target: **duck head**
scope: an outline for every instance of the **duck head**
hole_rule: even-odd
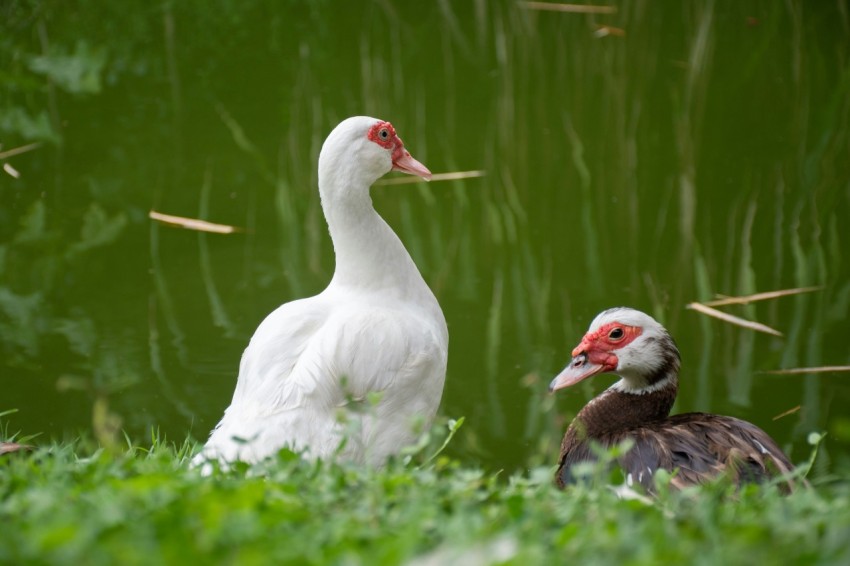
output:
[[[367,188],[378,179],[392,170],[419,176],[428,181],[431,177],[431,172],[412,156],[390,122],[370,117],[358,116],[344,120],[329,134],[322,147],[319,158],[320,186],[362,186]]]
[[[595,318],[578,346],[573,349],[571,363],[551,381],[549,388],[550,392],[571,386],[597,374],[610,373],[620,376],[622,380],[613,387],[626,392],[641,393],[656,389],[678,375],[680,360],[678,349],[665,328],[650,316],[640,311],[625,307],[619,307],[604,311]]]

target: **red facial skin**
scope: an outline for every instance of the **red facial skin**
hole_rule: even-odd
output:
[[[375,124],[369,131],[367,135],[368,139],[384,148],[392,151],[392,159],[394,163],[398,160],[403,157],[406,152],[404,148],[403,141],[398,137],[394,128],[391,123],[384,121]],[[382,130],[386,130],[386,137],[381,136]]]
[[[584,336],[581,342],[572,352],[573,358],[569,365],[550,382],[550,391],[555,391],[562,388],[571,386],[587,378],[600,373],[614,372],[618,368],[619,361],[615,351],[627,345],[641,335],[642,331],[641,327],[628,326],[617,322],[613,322],[604,325],[595,331]]]
[[[589,355],[607,354],[614,357],[614,367],[617,367],[617,357],[610,351],[619,349],[628,344],[642,334],[643,330],[640,326],[629,326],[615,322],[610,322],[601,326],[594,332],[589,332],[581,339],[581,343],[572,350],[573,357],[585,352]],[[616,329],[622,330],[622,335],[616,338],[611,338],[611,332]]]
[[[426,180],[430,180],[432,176],[431,172],[421,163],[412,157],[412,155],[405,149],[402,141],[398,136],[390,123],[385,121],[381,121],[372,126],[367,134],[368,139],[391,152],[392,170],[418,176]]]

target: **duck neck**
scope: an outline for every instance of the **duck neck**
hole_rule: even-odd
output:
[[[578,439],[600,439],[608,435],[624,432],[642,425],[666,419],[676,399],[678,384],[675,374],[658,383],[655,387],[642,392],[625,390],[616,384],[589,402],[578,414],[569,427],[568,434],[572,433]]]
[[[342,179],[337,176],[329,178],[320,178],[320,193],[323,211],[327,222],[335,253],[336,263],[331,287],[346,287],[399,293],[407,296],[425,291],[433,297],[399,238],[374,209],[369,193],[369,182],[362,180],[348,180],[345,186],[327,186]]]
[[[587,438],[598,439],[606,435],[628,430],[646,424],[666,419],[675,401],[678,389],[678,377],[681,363],[678,350],[672,339],[666,333],[662,339],[654,341],[656,354],[653,358],[655,363],[643,365],[644,371],[639,372],[634,370],[621,374],[621,379],[587,404],[578,414],[568,430],[568,434],[582,435]]]

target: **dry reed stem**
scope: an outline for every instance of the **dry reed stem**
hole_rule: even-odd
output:
[[[32,451],[33,447],[28,445],[24,445],[12,442],[0,442],[0,455],[21,451]]]
[[[779,419],[797,412],[801,409],[801,405],[798,405],[781,413],[772,418],[773,421],[779,420]]]
[[[150,218],[165,224],[196,231],[224,234],[229,234],[242,231],[240,228],[228,225],[218,224],[201,220],[171,215],[160,213],[152,210],[148,213]]]
[[[41,146],[42,143],[36,142],[8,150],[4,152],[0,152],[0,159],[3,159],[31,151]]]
[[[443,181],[482,177],[486,175],[486,171],[480,170],[466,171],[443,173],[432,175],[430,181]],[[381,179],[375,183],[376,186],[397,185],[424,182],[424,180],[415,176],[404,176],[395,178]]]
[[[20,177],[20,173],[13,167],[8,163],[4,163],[3,166],[3,170],[9,175],[16,179]]]
[[[617,6],[574,4],[555,3],[528,1],[517,2],[521,7],[532,10],[560,12],[565,13],[598,14],[612,14],[617,12]]]
[[[720,311],[697,302],[692,302],[685,307],[706,315],[714,317],[729,323],[734,324],[752,330],[769,334],[780,337],[783,337],[782,333],[770,327],[760,323],[748,320]]]
[[[716,300],[700,303],[706,306],[712,307],[736,304],[747,304],[758,301],[811,292],[823,289],[823,286],[813,286],[809,287],[803,287],[790,289],[765,292],[744,296],[735,297],[721,296],[722,298]]]
[[[594,34],[595,37],[600,38],[610,36],[625,37],[626,33],[624,29],[612,26],[606,25],[598,25]]]
[[[761,373],[776,375],[793,375],[815,373],[850,372],[850,366],[819,366],[821,367],[799,368],[793,368],[773,370],[763,370],[759,372]]]

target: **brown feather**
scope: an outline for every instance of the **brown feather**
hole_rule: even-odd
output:
[[[589,444],[594,441],[609,449],[628,438],[634,443],[631,449],[617,461],[626,475],[631,475],[631,481],[641,485],[650,492],[654,489],[652,476],[659,469],[677,473],[671,484],[677,488],[709,482],[722,474],[728,474],[733,483],[761,482],[793,470],[792,464],[772,439],[763,431],[750,423],[731,417],[700,413],[689,413],[580,439],[572,425],[565,436],[556,481],[562,487],[574,481],[569,470],[574,464],[595,459]],[[789,479],[786,486],[787,490],[793,489],[794,485]]]

